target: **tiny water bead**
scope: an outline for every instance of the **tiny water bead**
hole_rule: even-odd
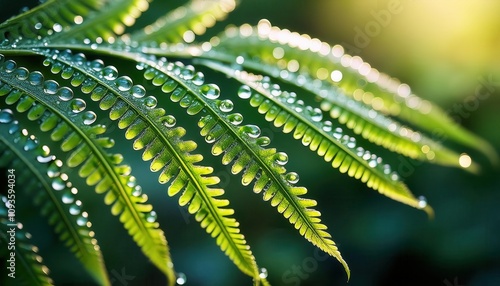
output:
[[[77,113],[81,112],[82,111],[86,108],[86,103],[83,99],[77,98],[76,98],[72,100],[70,104],[70,109],[71,107],[72,112]]]
[[[420,196],[419,198],[418,196],[418,207],[422,209],[426,207],[427,207],[428,203],[427,204],[427,200],[424,196]]]
[[[242,85],[238,90],[237,94],[238,94],[239,97],[243,99],[247,99],[251,97],[252,93],[251,88],[247,85]]]
[[[5,124],[12,122],[14,118],[13,115],[12,111],[8,109],[4,109],[0,111],[0,123]]]
[[[176,284],[179,285],[183,285],[187,282],[187,278],[185,274],[183,273],[177,273],[176,276]]]
[[[199,90],[203,96],[207,97],[206,98],[214,100],[218,98],[220,94],[220,90],[218,86],[215,84],[206,84],[202,86],[201,86]]]
[[[155,222],[157,218],[157,213],[155,211],[151,211],[150,213],[146,215],[146,220],[151,223]]]
[[[268,276],[268,270],[265,268],[260,268],[259,273],[259,278],[264,279],[266,279]]]

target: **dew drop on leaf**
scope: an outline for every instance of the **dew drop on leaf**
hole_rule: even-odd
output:
[[[288,161],[288,155],[286,153],[282,152],[279,152],[274,155],[275,162],[279,165],[285,165]]]
[[[176,122],[176,118],[175,117],[171,115],[169,115],[162,117],[160,120],[163,125],[170,128],[175,126]]]
[[[149,108],[155,108],[157,104],[157,100],[156,98],[152,96],[149,96],[145,98],[144,101],[145,106]]]
[[[42,84],[44,79],[43,75],[39,72],[37,71],[33,71],[35,72],[30,73],[28,77],[30,84],[35,86],[40,85]]]
[[[258,126],[254,125],[246,125],[241,127],[241,131],[245,133],[251,138],[256,138],[260,136],[261,132],[260,128]]]
[[[226,117],[229,122],[234,125],[238,125],[242,123],[243,119],[243,116],[239,113],[235,113],[231,114]]]
[[[260,268],[259,273],[259,278],[264,279],[266,279],[268,276],[268,272],[266,268]]]
[[[231,112],[233,110],[234,106],[233,102],[231,100],[227,99],[220,101],[218,105],[219,109],[223,112]]]
[[[65,204],[70,204],[74,202],[74,197],[72,193],[70,193],[72,192],[68,190],[64,192],[62,196],[62,202]]]
[[[120,91],[127,91],[131,89],[132,85],[133,84],[131,79],[127,76],[122,76],[118,78],[117,78],[115,82],[115,84]]]
[[[243,99],[247,99],[251,97],[252,91],[251,93],[251,88],[247,85],[242,85],[238,90],[238,96]]]
[[[91,111],[87,111],[82,115],[83,121],[83,122],[85,125],[89,125],[95,122],[97,118],[97,116],[95,112]]]
[[[22,67],[20,68],[19,68],[14,71],[14,75],[15,75],[17,79],[22,80],[26,80],[28,77],[29,72],[28,71],[26,68]]]
[[[108,66],[104,68],[102,72],[105,79],[110,80],[114,80],[117,78],[118,74],[118,73],[117,69],[113,66]]]
[[[193,76],[192,81],[195,85],[200,86],[204,83],[205,78],[203,73],[199,72],[198,72]]]
[[[258,139],[257,137],[256,142],[259,146],[264,147],[269,145],[271,141],[269,137],[264,136],[259,138]]]
[[[157,215],[155,211],[151,211],[148,215],[147,213],[146,220],[151,223],[152,223],[156,221],[157,217]]]
[[[72,99],[73,97],[73,92],[70,88],[66,87],[62,87],[58,89],[57,94],[60,100],[61,99],[63,101],[68,101]]]
[[[218,86],[215,84],[206,84],[202,86],[199,89],[203,96],[204,96],[209,99],[211,99],[213,100],[218,98],[220,94],[220,90]]]
[[[75,215],[81,214],[80,213],[81,210],[79,205],[76,203],[80,202],[78,201],[76,202],[70,206],[69,210],[70,214]]]
[[[133,85],[131,89],[131,94],[136,98],[141,98],[145,96],[146,92],[143,86],[139,85]]]
[[[187,278],[185,274],[183,273],[177,273],[176,276],[176,284],[179,285],[183,285],[187,282]]]
[[[79,226],[83,226],[87,224],[86,223],[88,222],[88,219],[87,218],[83,216],[79,216],[76,221],[76,222]]]
[[[13,119],[13,115],[11,110],[5,109],[3,109],[0,113],[0,123],[7,124],[5,123],[10,123]]]
[[[70,109],[71,107],[72,112],[77,113],[81,112],[82,111],[86,108],[86,102],[83,100],[79,98],[76,98],[72,100],[70,104]]]
[[[10,73],[12,72],[16,69],[17,65],[14,61],[10,60],[6,61],[3,65],[3,69],[4,67],[5,72]]]
[[[52,80],[48,80],[44,82],[44,92],[48,94],[52,95],[57,93],[59,89],[59,85],[56,81]]]
[[[419,198],[418,196],[418,207],[422,209],[426,207],[427,205],[427,200],[424,196],[420,196]]]
[[[66,187],[66,183],[59,177],[56,177],[52,182],[52,188],[57,191],[61,191],[62,190]]]
[[[326,132],[331,132],[332,130],[332,122],[330,121],[326,121],[323,123],[322,130]]]
[[[299,180],[299,175],[295,172],[290,172],[285,175],[285,177],[286,181],[291,184],[294,184],[298,182]]]

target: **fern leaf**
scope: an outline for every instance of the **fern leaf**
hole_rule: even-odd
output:
[[[9,276],[3,279],[10,279],[14,280],[18,279],[22,281],[27,285],[40,286],[45,286],[54,285],[53,281],[49,276],[49,269],[43,263],[43,259],[38,253],[38,248],[29,242],[31,235],[23,231],[21,224],[10,221],[7,214],[10,204],[6,196],[0,196],[0,241],[2,246],[8,246],[11,240],[10,236],[14,234],[15,240],[15,249],[8,249],[15,251],[16,264],[14,268],[14,277]],[[7,259],[11,257],[9,252],[5,254],[9,255]],[[7,268],[11,265],[7,262]]]
[[[397,173],[392,171],[390,165],[382,163],[382,158],[361,147],[357,147],[355,138],[343,133],[341,128],[333,128],[332,123],[327,121],[323,121],[321,110],[307,106],[292,93],[282,91],[278,85],[272,83],[269,79],[239,71],[234,72],[230,69],[214,63],[207,64],[211,67],[225,73],[230,76],[235,78],[244,84],[239,90],[239,96],[250,101],[251,106],[257,108],[259,113],[265,114],[265,119],[271,122],[277,127],[282,127],[284,132],[293,134],[294,139],[301,140],[302,144],[309,147],[311,151],[315,152],[340,171],[365,183],[370,187],[395,200],[426,211],[432,217],[433,210],[420,198],[416,198],[402,181]]]
[[[180,63],[169,63],[164,59],[157,62],[143,58],[136,59],[148,65],[144,73],[145,78],[157,86],[161,86],[163,92],[170,95],[170,99],[186,109],[188,114],[195,115],[203,110],[205,115],[200,119],[198,125],[201,129],[200,133],[208,143],[213,144],[212,155],[222,155],[223,164],[232,164],[232,174],[242,173],[242,185],[248,185],[255,181],[253,188],[254,193],[262,193],[265,201],[269,201],[272,206],[277,207],[278,211],[294,225],[301,235],[327,253],[337,258],[341,262],[349,277],[350,271],[327,230],[325,225],[321,223],[319,212],[310,208],[316,205],[316,201],[300,197],[308,192],[304,187],[297,187],[298,176],[295,172],[286,173],[285,165],[289,157],[284,153],[272,148],[262,148],[270,143],[269,137],[260,137],[260,129],[254,125],[239,126],[244,118],[238,113],[231,113],[234,104],[229,100],[217,100],[220,94],[219,88],[214,84],[204,84],[204,77],[202,73],[196,72],[192,66],[184,66]]]
[[[101,6],[102,0],[67,0],[63,1],[49,0],[44,2],[32,9],[27,11],[0,24],[0,40],[6,46],[7,43],[14,44],[25,39],[39,39],[53,35],[53,34],[68,30],[71,26],[75,25],[75,20],[78,24],[80,18],[74,16],[85,17],[92,11],[96,10]]]
[[[100,285],[111,285],[104,265],[100,248],[94,236],[87,213],[83,209],[81,201],[76,199],[77,190],[67,179],[65,174],[59,170],[63,163],[48,152],[48,147],[39,145],[38,140],[34,137],[21,133],[19,125],[13,118],[11,111],[5,109],[0,111],[1,122],[0,127],[1,132],[0,143],[3,151],[1,155],[0,166],[17,169],[16,176],[18,181],[24,182],[22,190],[28,195],[34,197],[34,202],[58,234],[61,240],[75,255]],[[8,163],[6,167],[3,162]]]
[[[147,96],[143,86],[134,85],[128,77],[118,77],[117,69],[111,66],[96,68],[96,62],[85,62],[80,55],[60,54],[56,53],[48,55],[47,62],[53,67],[62,64],[68,68],[71,63],[76,62],[75,57],[80,57],[78,65],[72,65],[73,69],[86,75],[88,80],[98,83],[89,88],[87,84],[82,84],[82,91],[89,93],[92,100],[99,101],[101,109],[109,111],[110,119],[118,121],[118,128],[126,129],[125,136],[128,140],[135,139],[133,145],[135,151],[144,149],[142,157],[145,161],[151,161],[151,170],[159,173],[159,182],[164,184],[171,181],[168,191],[169,197],[182,193],[178,201],[181,206],[189,205],[188,210],[208,233],[215,238],[218,245],[242,272],[257,279],[259,274],[255,259],[238,227],[239,223],[233,218],[228,217],[235,211],[226,207],[230,204],[227,200],[217,198],[225,192],[221,189],[211,187],[219,182],[219,178],[212,175],[212,168],[197,165],[202,159],[201,155],[191,154],[196,148],[196,142],[181,140],[185,133],[185,129],[175,126],[175,117],[166,114],[164,109],[156,108],[157,102],[156,98],[152,96]]]
[[[328,81],[356,100],[362,100],[376,110],[402,119],[431,133],[438,131],[443,133],[443,137],[465,145],[483,153],[493,161],[497,161],[497,156],[494,150],[487,142],[457,125],[442,109],[428,101],[420,98],[413,94],[407,85],[374,69],[359,57],[344,54],[342,46],[337,45],[331,48],[328,44],[315,39],[272,26],[267,20],[262,20],[256,28],[246,24],[238,28],[229,28],[221,38],[212,42],[217,43],[213,48],[220,52],[237,56],[244,54],[261,59],[265,63],[280,67],[286,71],[282,75],[282,80],[292,82],[294,77],[288,78],[290,73],[306,74],[312,78]],[[359,97],[361,87],[361,94],[371,94],[363,99]]]
[[[0,96],[5,96],[6,103],[11,105],[16,104],[16,111],[20,113],[27,113],[27,118],[31,120],[39,120],[41,130],[45,132],[51,131],[51,140],[56,141],[62,141],[61,148],[64,152],[70,152],[67,163],[68,167],[79,167],[79,175],[84,178],[89,186],[95,186],[96,193],[106,193],[105,204],[113,204],[111,210],[114,215],[120,215],[120,220],[147,257],[162,271],[166,274],[171,284],[176,279],[173,271],[165,236],[155,220],[155,214],[151,205],[145,204],[147,197],[140,192],[140,187],[136,185],[134,177],[130,176],[130,167],[121,165],[122,157],[117,154],[110,154],[104,150],[113,146],[114,141],[100,136],[107,129],[102,125],[92,125],[96,119],[95,113],[91,111],[85,111],[86,102],[79,98],[73,98],[73,91],[66,87],[60,87],[55,81],[49,80],[45,81],[39,72],[30,72],[22,67],[17,68],[15,62],[8,60],[4,63],[4,58],[0,57],[0,81],[5,83],[0,87]],[[71,84],[75,84],[83,78],[78,76],[78,80],[73,80]]]
[[[214,1],[198,0],[192,0],[187,4],[178,8],[157,20],[143,29],[127,36],[131,42],[141,43],[148,42],[154,42],[159,44],[166,43],[176,43],[185,41],[192,42],[195,35],[203,35],[207,29],[213,26],[216,22],[222,19],[235,8],[236,4],[234,0],[218,0]]]

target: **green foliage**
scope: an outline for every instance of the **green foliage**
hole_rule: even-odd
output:
[[[34,8],[10,19],[0,25],[0,166],[18,170],[18,178],[32,177],[17,195],[31,197],[66,247],[70,249],[98,284],[110,285],[109,277],[91,224],[78,196],[78,189],[94,188],[96,194],[103,194],[105,202],[143,252],[166,276],[170,285],[178,282],[164,234],[156,220],[156,215],[125,157],[112,151],[119,134],[108,130],[116,126],[150,165],[151,172],[158,172],[158,183],[168,184],[167,196],[179,196],[178,204],[187,209],[239,269],[253,279],[255,285],[267,285],[267,272],[259,268],[236,219],[213,168],[202,164],[197,142],[184,139],[189,121],[182,122],[166,112],[176,103],[198,124],[200,134],[211,147],[211,155],[220,157],[223,165],[229,165],[233,175],[241,174],[241,185],[249,185],[290,222],[304,238],[339,261],[349,277],[350,271],[315,207],[318,202],[305,197],[308,189],[298,185],[299,174],[285,170],[289,155],[272,147],[270,138],[262,136],[259,125],[243,123],[243,115],[236,111],[235,101],[220,96],[225,82],[207,83],[200,67],[220,72],[239,84],[238,97],[249,102],[264,118],[321,157],[335,169],[359,180],[385,196],[433,214],[432,210],[424,198],[414,196],[391,166],[372,152],[370,142],[410,158],[477,171],[478,167],[467,154],[457,152],[430,135],[437,127],[449,141],[474,148],[495,161],[496,155],[488,144],[452,122],[440,108],[412,93],[408,86],[375,70],[359,58],[344,54],[342,47],[329,45],[318,40],[274,27],[265,19],[255,26],[228,27],[224,33],[205,42],[195,39],[236,7],[233,0],[210,1],[194,0],[161,16],[158,20],[143,28],[132,25],[149,8],[149,1],[64,1],[48,0]],[[52,283],[35,250],[19,243],[16,250],[30,279],[41,285]],[[99,57],[117,61],[125,69],[135,67],[137,71],[121,72],[114,66],[105,64]],[[7,228],[5,209],[12,206],[5,198],[1,207],[2,229]],[[79,176],[85,183],[77,188],[73,183]],[[0,239],[8,240],[3,230]],[[155,97],[154,92],[168,99]]]

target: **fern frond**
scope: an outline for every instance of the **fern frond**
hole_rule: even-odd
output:
[[[222,155],[222,163],[226,165],[232,164],[232,174],[242,173],[242,185],[248,185],[255,181],[253,188],[254,193],[262,193],[265,201],[269,201],[272,206],[277,207],[278,211],[294,225],[301,235],[327,253],[337,258],[341,262],[349,277],[350,271],[327,230],[325,225],[320,222],[320,212],[310,208],[316,206],[316,201],[300,197],[308,192],[306,188],[294,186],[298,180],[298,176],[295,172],[286,173],[284,166],[288,160],[288,156],[282,152],[277,152],[275,148],[264,149],[270,142],[269,138],[260,136],[260,129],[254,125],[239,126],[244,118],[238,113],[231,113],[234,104],[229,100],[218,100],[220,93],[219,87],[214,84],[204,84],[204,75],[200,72],[196,72],[192,66],[185,66],[180,63],[172,63],[162,59],[158,62],[146,58],[136,59],[147,65],[144,72],[144,77],[162,90],[165,94],[170,95],[170,99],[186,109],[188,114],[195,115],[203,111],[203,117],[199,120],[198,125],[201,129],[200,134],[205,137],[207,143],[213,144],[212,155]]]
[[[72,63],[79,62],[79,64],[71,66],[75,73],[85,74],[87,80],[75,83],[75,75],[67,77],[64,72],[60,75],[70,79],[74,86],[81,86],[82,91],[89,94],[94,101],[98,101],[101,109],[109,111],[109,118],[118,122],[118,128],[126,129],[125,137],[130,140],[134,139],[133,147],[136,151],[144,149],[142,156],[143,160],[151,162],[150,170],[154,172],[160,171],[159,182],[163,184],[171,181],[167,195],[172,196],[182,193],[178,201],[181,206],[189,205],[188,210],[208,233],[215,238],[218,245],[242,272],[257,279],[259,274],[255,259],[238,227],[239,223],[233,218],[228,217],[235,212],[227,207],[230,201],[218,198],[225,192],[221,189],[211,187],[221,180],[217,177],[212,175],[213,168],[197,165],[202,159],[201,155],[191,153],[198,146],[192,141],[181,140],[185,133],[185,129],[175,126],[176,120],[172,115],[166,115],[164,109],[156,108],[157,100],[154,96],[147,96],[144,87],[134,84],[129,77],[119,77],[117,69],[111,66],[96,68],[97,61],[91,62],[85,61],[81,56],[55,52],[48,55],[46,63],[52,65],[52,72],[58,73],[65,68],[69,68]]]
[[[34,8],[9,19],[0,25],[0,42],[4,46],[12,45],[19,41],[26,39],[38,40],[66,30],[80,21],[78,17],[86,17],[91,11],[95,11],[101,6],[102,0],[65,0],[61,1],[49,0],[40,4]]]
[[[130,176],[130,167],[120,164],[123,159],[119,154],[110,154],[106,150],[114,145],[114,140],[100,136],[107,129],[102,125],[92,125],[96,119],[96,114],[91,111],[85,111],[86,105],[85,100],[78,98],[73,98],[73,91],[66,87],[60,87],[57,82],[50,80],[45,81],[41,73],[37,72],[30,72],[22,67],[17,68],[16,63],[10,60],[5,61],[4,57],[0,55],[0,82],[4,82],[0,88],[0,96],[5,96],[6,103],[10,105],[16,104],[16,112],[25,113],[29,120],[39,120],[41,130],[45,132],[51,132],[51,139],[56,142],[61,141],[61,150],[69,153],[67,164],[71,168],[79,167],[79,175],[84,178],[89,186],[95,186],[96,193],[105,193],[105,203],[109,205],[113,204],[111,211],[114,215],[120,215],[120,220],[143,252],[159,269],[165,273],[171,283],[175,280],[175,276],[169,254],[168,248],[164,234],[155,220],[156,213],[152,210],[152,206],[145,203],[147,199],[147,195],[141,195],[140,187],[136,185],[134,177]],[[79,77],[71,82],[74,86],[79,80],[83,83],[83,78]]]
[[[204,62],[209,66],[239,80],[244,85],[240,87],[238,95],[244,99],[248,99],[252,107],[257,108],[259,113],[264,114],[266,120],[272,122],[277,127],[282,127],[284,133],[293,133],[293,138],[301,141],[304,146],[308,146],[311,151],[315,152],[323,158],[342,173],[346,173],[350,176],[360,180],[375,190],[388,197],[416,208],[423,209],[432,217],[433,210],[420,199],[415,197],[401,180],[399,175],[391,170],[390,164],[383,164],[382,158],[361,147],[357,146],[355,138],[343,133],[341,128],[334,128],[331,122],[322,120],[322,110],[312,108],[297,98],[296,94],[282,91],[278,85],[272,83],[268,78],[230,69],[219,64]]]
[[[77,190],[60,170],[63,163],[50,154],[48,147],[39,145],[37,138],[30,136],[25,131],[21,131],[18,123],[14,119],[10,110],[5,109],[0,111],[1,122],[0,127],[0,145],[2,152],[0,156],[0,166],[16,169],[17,182],[23,182],[22,192],[34,198],[34,202],[59,236],[64,245],[70,249],[81,262],[86,269],[100,285],[110,285],[109,280],[100,249],[91,227],[91,223],[88,219],[88,213],[84,211],[81,201],[76,199]]]
[[[378,111],[404,120],[431,133],[438,131],[446,138],[465,145],[483,153],[493,161],[497,161],[496,152],[487,142],[459,126],[439,107],[413,94],[407,85],[378,71],[365,62],[359,57],[345,54],[342,47],[338,45],[331,47],[327,44],[311,37],[290,32],[271,25],[267,20],[262,20],[256,28],[246,24],[239,28],[231,27],[216,41],[213,48],[219,52],[239,56],[244,53],[250,57],[257,57],[263,62],[286,70],[281,75],[282,80],[290,82],[301,74],[305,74],[312,78],[328,82],[338,87],[347,95],[358,101],[362,101]],[[288,75],[298,73],[295,77]],[[363,97],[364,93],[371,95]]]
[[[11,257],[10,251],[15,251],[15,256],[14,277],[2,277],[3,279],[22,280],[26,285],[41,286],[47,286],[54,285],[53,281],[49,276],[49,268],[43,264],[43,259],[38,253],[38,248],[29,242],[31,235],[22,230],[22,224],[10,221],[7,213],[10,205],[8,198],[4,196],[0,196],[0,239],[1,245],[9,250],[5,253],[8,255],[6,261]],[[9,236],[14,235],[15,239],[15,245],[10,244],[11,240]],[[11,264],[7,261],[7,267]],[[14,245],[14,249],[10,247]]]
[[[129,41],[137,43],[154,42],[158,44],[167,43],[190,42],[194,41],[195,35],[203,35],[207,29],[213,26],[216,22],[222,19],[235,8],[236,4],[235,0],[213,0],[209,1],[203,0],[193,0],[188,3],[170,12],[153,23],[147,26],[143,29],[126,36]]]

